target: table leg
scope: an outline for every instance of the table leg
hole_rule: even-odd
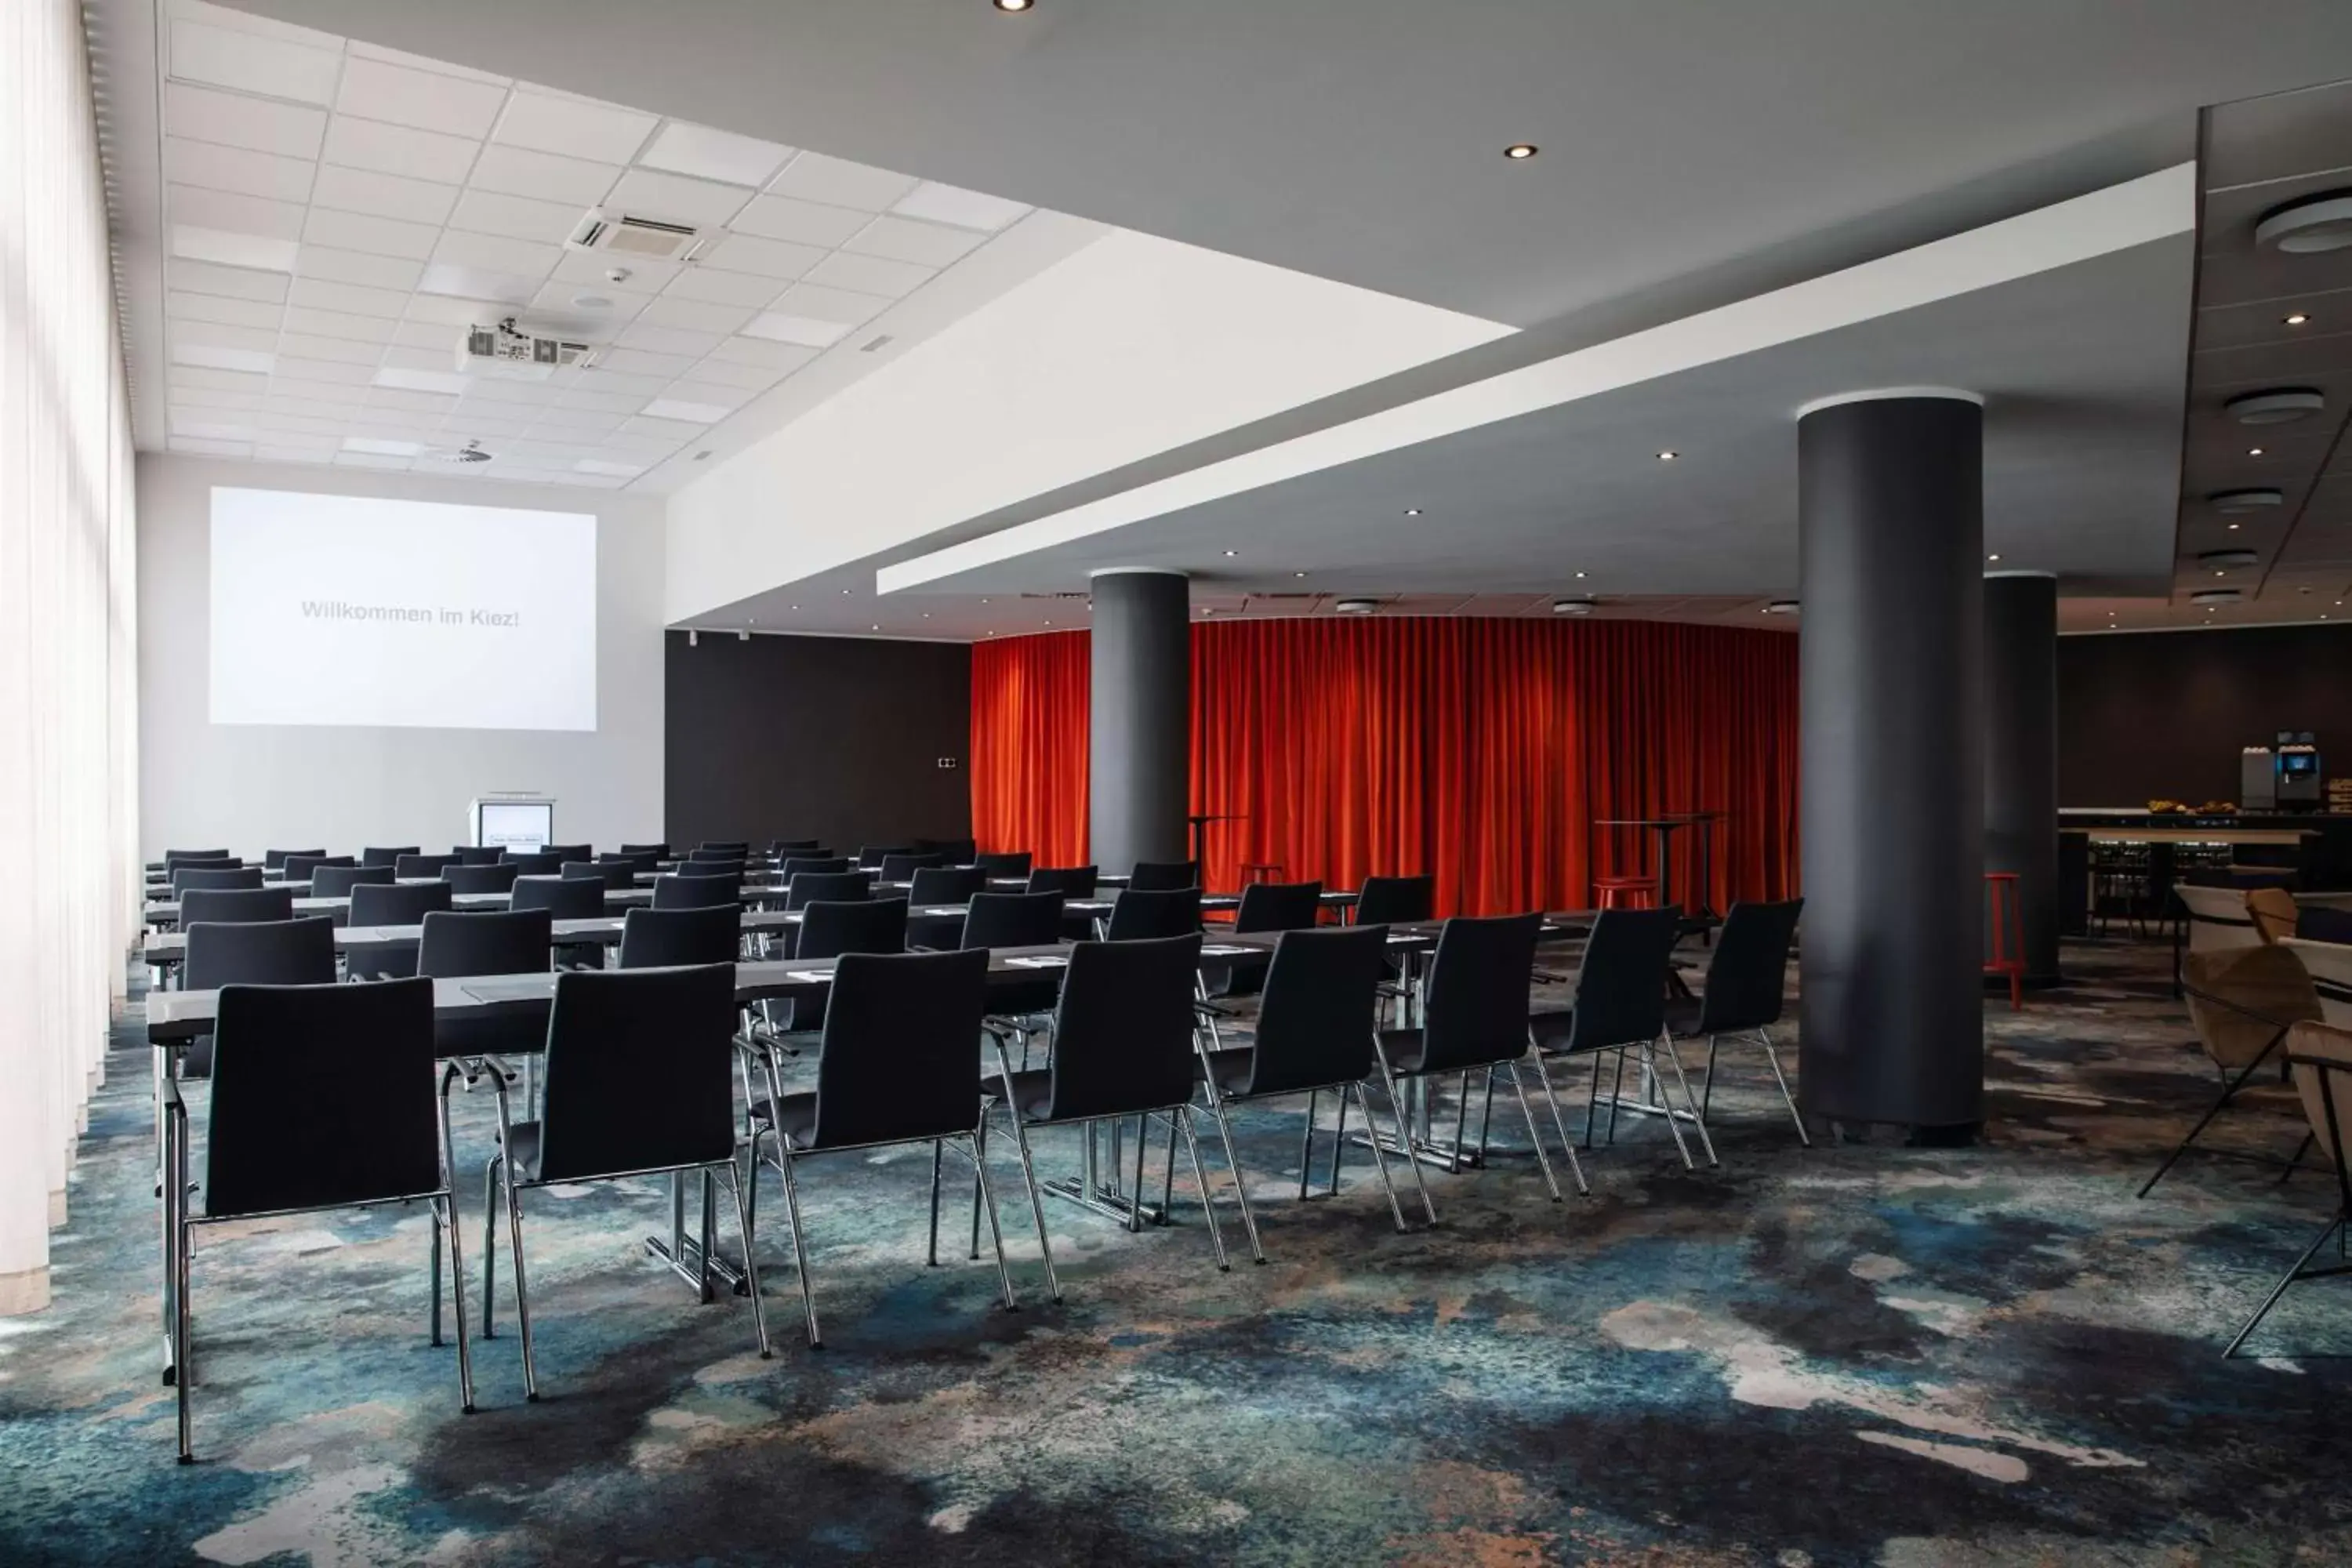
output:
[[[701,1242],[687,1233],[685,1173],[671,1173],[671,1215],[668,1237],[650,1236],[644,1240],[647,1253],[661,1259],[693,1289],[698,1300],[708,1304],[716,1296],[710,1279],[722,1280],[732,1294],[748,1294],[749,1285],[743,1271],[712,1249],[707,1256]],[[705,1187],[700,1235],[706,1237],[711,1235],[711,1194],[709,1189],[709,1174],[703,1172]]]

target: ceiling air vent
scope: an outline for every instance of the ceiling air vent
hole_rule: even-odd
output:
[[[2207,496],[2207,501],[2219,512],[2231,515],[2241,515],[2283,505],[2283,490],[2276,488],[2256,487],[2217,491]]]
[[[1556,615],[1573,616],[1589,616],[1596,607],[1596,601],[1589,596],[1573,596],[1555,600],[1551,605],[1551,612]]]
[[[2200,552],[2197,558],[2200,565],[2218,570],[2245,568],[2259,564],[2261,558],[2259,552],[2251,549],[2221,549]]]
[[[2242,595],[2241,590],[2231,588],[2200,590],[2189,595],[2192,603],[2201,605],[2215,605],[2239,602]]]
[[[572,247],[674,261],[690,260],[704,247],[709,232],[691,226],[598,207],[590,210],[577,225],[568,242]]]
[[[1378,599],[1363,597],[1349,597],[1337,600],[1333,605],[1334,612],[1340,615],[1367,616],[1376,614],[1381,606]]]

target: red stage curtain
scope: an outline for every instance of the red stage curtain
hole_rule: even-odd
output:
[[[1284,877],[1353,888],[1368,874],[1432,872],[1442,913],[1585,906],[1592,874],[1647,868],[1648,836],[1593,830],[1592,821],[1705,809],[1727,813],[1715,830],[1711,901],[1785,896],[1796,889],[1797,643],[1788,634],[1666,624],[1434,617],[1391,620],[1295,619],[1195,625],[1192,644],[1192,808],[1241,818],[1210,827],[1207,885],[1237,887],[1250,864],[1278,865]],[[974,649],[974,825],[984,840],[1074,860],[1084,845],[1085,633],[982,645]],[[1074,682],[1074,695],[1043,702],[1034,695],[1050,680]],[[1675,843],[1679,867],[1689,867],[1696,842],[1685,829]]]

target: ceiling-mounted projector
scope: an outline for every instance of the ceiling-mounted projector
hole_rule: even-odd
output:
[[[455,355],[457,373],[516,380],[546,381],[559,369],[588,366],[595,362],[596,349],[590,344],[519,331],[514,318],[507,318],[494,326],[468,326],[461,338]]]

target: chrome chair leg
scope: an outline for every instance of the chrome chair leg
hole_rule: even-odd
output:
[[[1336,1198],[1339,1190],[1341,1159],[1346,1142],[1346,1127],[1348,1095],[1344,1089],[1338,1096],[1339,1105],[1335,1126],[1331,1172],[1328,1187],[1328,1194]],[[1309,1117],[1309,1130],[1311,1134],[1313,1105],[1310,1098]],[[1367,1110],[1367,1124],[1370,1125],[1370,1114]],[[1378,1135],[1375,1128],[1372,1135]]]
[[[777,1128],[778,1164],[784,1187],[789,1223],[792,1228],[797,1277],[803,1300],[805,1323],[811,1349],[823,1348],[817,1315],[814,1303],[814,1289],[808,1259],[803,1219],[798,1199],[792,1154],[782,1129]]]
[[[1515,1093],[1520,1103],[1539,1168],[1553,1202],[1562,1202],[1562,1194],[1541,1142],[1531,1103],[1528,1099],[1518,1070],[1518,1061],[1515,1058],[1506,1064]],[[1571,1148],[1570,1158],[1575,1158]]]
[[[1302,1129],[1298,1196],[1303,1201],[1307,1197],[1310,1183],[1312,1137],[1318,1100],[1319,1091],[1310,1089]],[[1344,1115],[1345,1097],[1341,1097],[1342,1110]]]
[[[1412,1176],[1429,1223],[1433,1226],[1437,1221],[1433,1200],[1413,1146],[1408,1109],[1377,1035],[1373,1041],[1375,1059],[1396,1121],[1400,1149]],[[1377,1127],[1365,1102],[1367,1124],[1376,1146],[1378,1142]]]
[[[1389,1173],[1376,1120],[1370,1110],[1362,1083],[1352,1086],[1362,1109],[1368,1131],[1367,1142],[1372,1152],[1377,1173],[1391,1210],[1392,1219],[1400,1234],[1410,1232],[1398,1193]],[[1409,1130],[1405,1122],[1403,1106],[1395,1099],[1391,1084],[1391,1107],[1396,1115],[1401,1145],[1407,1150],[1404,1156],[1409,1165],[1418,1165],[1411,1151]],[[1423,1189],[1423,1201],[1428,1202],[1425,1184]],[[1343,1100],[1348,1089],[1341,1088]],[[1335,1149],[1335,1163],[1339,1155]]]
[[[1230,1266],[1201,1155],[1190,1105],[1175,1108],[1171,1115],[1171,1123],[1180,1128],[1190,1156],[1218,1268],[1221,1272],[1230,1272]]]
[[[944,1144],[942,1140],[934,1139],[932,1142],[932,1155],[929,1185],[929,1214],[927,1247],[927,1267],[939,1267],[938,1242]]]
[[[1020,1163],[1031,1205],[1050,1299],[1058,1304],[1063,1299],[1051,1254],[1041,1190],[1034,1172],[1032,1148],[1027,1140],[1024,1121],[1017,1106],[1008,1102],[1006,1108],[1013,1123]],[[1139,1205],[1141,1141],[1139,1137],[1139,1191],[1136,1202]]]
[[[1703,1120],[1711,1109],[1711,1097],[1713,1079],[1716,1075],[1717,1049],[1719,1037],[1709,1034],[1707,1057],[1705,1068],[1705,1079],[1699,1109]],[[1759,1028],[1758,1032],[1760,1039],[1764,1036]]]
[[[1668,1129],[1686,1170],[1696,1170],[1696,1164],[1690,1154],[1679,1121],[1669,1108],[1664,1118]],[[1642,1059],[1640,1069],[1645,1083],[1654,1075],[1655,1040],[1646,1040],[1641,1043]]]
[[[519,1326],[527,1401],[535,1402],[539,1399],[535,1365],[535,1347],[528,1302],[521,1215],[519,1194],[512,1169],[502,1163],[499,1169],[505,1197]]]
[[[971,1151],[993,1243],[1005,1309],[1009,1311],[1018,1310],[1003,1241],[1001,1226],[984,1162],[981,1151],[978,1131],[971,1137]]]
[[[193,1464],[191,1393],[193,1379],[191,1362],[192,1330],[189,1294],[192,1242],[184,1195],[171,1213],[171,1252],[165,1263],[172,1285],[172,1360],[174,1375],[179,1464]],[[182,1195],[187,1189],[178,1172],[184,1163],[184,1151],[175,1149],[167,1152],[166,1182],[175,1184]]]
[[[1546,1054],[1538,1046],[1533,1050],[1534,1063],[1550,1113],[1568,1155],[1572,1173],[1580,1195],[1590,1196],[1591,1191],[1578,1156],[1574,1141],[1570,1139],[1566,1127],[1562,1108],[1549,1074]],[[1593,1080],[1597,1087],[1598,1072],[1598,1053],[1593,1056]],[[1587,1122],[1587,1146],[1590,1147],[1591,1112],[1589,1108]],[[1533,1034],[1530,1030],[1531,1047],[1533,1044]]]
[[[1247,1195],[1245,1176],[1238,1160],[1235,1144],[1223,1102],[1213,1083],[1206,1085],[1213,1119],[1216,1121],[1227,1157],[1238,1204],[1255,1263],[1264,1265],[1266,1258]]]
[[[462,1413],[471,1415],[476,1409],[469,1338],[465,1304],[466,1285],[463,1273],[457,1194],[453,1184],[445,1196],[434,1200],[436,1227],[446,1227],[457,1339]],[[437,1301],[437,1270],[436,1290]]]
[[[1775,1048],[1768,1032],[1760,1027],[1756,1033],[1767,1057],[1768,1061],[1796,1128],[1802,1147],[1811,1148],[1811,1140],[1801,1112],[1796,1106]]]
[[[1695,1127],[1710,1165],[1719,1167],[1720,1163],[1698,1101],[1690,1087],[1671,1034],[1662,1034],[1660,1039],[1675,1074],[1685,1105],[1693,1119]],[[1675,1118],[1661,1082],[1659,1086],[1660,1100],[1666,1103],[1666,1115],[1670,1124]]]
[[[494,1275],[496,1212],[499,1196],[499,1172],[501,1156],[494,1154],[485,1164],[483,1242],[484,1264],[482,1321],[482,1338],[494,1338]]]
[[[731,1159],[728,1166],[728,1185],[734,1200],[744,1252],[744,1275],[755,1321],[755,1333],[761,1356],[764,1360],[772,1358],[772,1346],[765,1321],[763,1298],[758,1276],[752,1220],[744,1184],[738,1180]]]

